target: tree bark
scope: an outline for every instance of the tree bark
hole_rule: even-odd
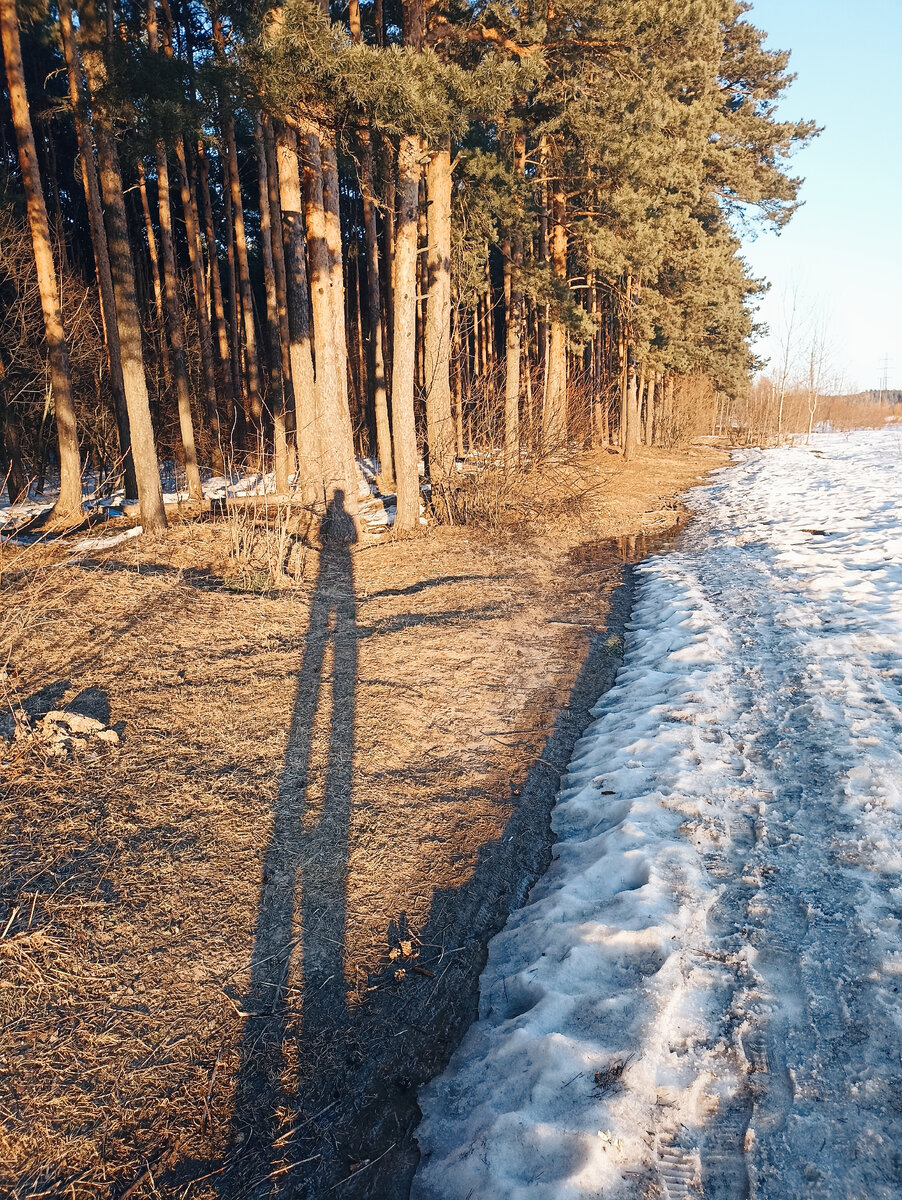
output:
[[[294,133],[280,128],[277,141],[277,154],[282,222],[284,238],[291,366],[295,409],[295,431],[298,460],[298,480],[304,502],[313,503],[322,498],[318,466],[319,452],[314,370],[311,346],[311,329],[306,260],[306,242],[298,161]]]
[[[361,128],[361,187],[365,233],[367,290],[370,346],[370,366],[376,430],[377,452],[380,464],[380,487],[383,492],[391,492],[395,487],[386,379],[379,265],[378,237],[374,191],[372,135],[369,128]]]
[[[543,134],[539,138],[538,148],[539,208],[537,258],[540,263],[547,262],[549,257],[548,232],[549,226],[550,193],[548,175],[549,156],[547,135]],[[543,304],[537,309],[537,339],[538,361],[547,370],[548,342],[548,327],[549,305]]]
[[[259,423],[263,410],[259,364],[253,308],[246,234],[244,220],[240,181],[237,164],[237,147],[234,128],[234,121],[228,101],[223,101],[223,125],[225,136],[225,157],[230,195],[237,282],[243,318],[245,359],[249,415],[253,421]]]
[[[18,428],[15,420],[10,411],[6,394],[5,365],[0,355],[0,455],[0,471],[2,475],[0,482],[0,494],[5,483],[10,505],[15,504],[17,500],[27,494],[27,482],[22,462]]]
[[[393,319],[392,410],[397,499],[395,528],[400,534],[418,529],[420,492],[414,405],[416,305],[417,230],[421,145],[418,136],[406,135],[401,138],[398,155],[399,209],[395,241]]]
[[[92,111],[101,187],[107,221],[107,236],[119,331],[124,387],[128,412],[142,526],[145,533],[158,534],[166,529],[166,520],[147,391],[139,317],[135,292],[135,281],[122,184],[111,119],[103,99],[106,77],[103,36],[96,9],[96,0],[83,0],[80,9],[80,29],[82,40],[82,54]]]
[[[171,386],[172,376],[169,349],[166,339],[166,326],[157,241],[152,219],[147,190],[145,172],[142,158],[137,158],[137,171],[140,197],[150,264],[164,381],[167,388]]]
[[[321,127],[307,120],[300,129],[305,198],[306,224],[315,353],[316,388],[321,478],[327,507],[339,499],[347,513],[356,520],[357,506],[356,468],[347,391],[347,351],[345,335],[341,234],[339,221],[337,167],[334,148],[327,141]]]
[[[200,193],[210,284],[211,311],[216,333],[216,348],[220,371],[220,386],[225,396],[230,425],[234,422],[236,399],[236,381],[233,376],[228,327],[225,315],[216,231],[209,185],[209,166],[203,144],[199,139],[197,147],[197,156],[199,169],[198,188]]]
[[[508,244],[510,248],[505,264],[508,296],[507,301],[505,355],[505,420],[504,453],[505,467],[509,470],[519,462],[519,412],[521,353],[521,333],[523,317],[522,267],[523,253],[522,236],[517,229]],[[524,133],[514,135],[513,149],[514,169],[517,176],[522,175],[525,169],[526,146]]]
[[[563,449],[567,439],[567,335],[560,313],[554,312],[550,321],[550,330],[546,389],[543,405],[543,445],[546,451]],[[551,258],[554,275],[559,281],[566,282],[567,268],[566,196],[561,183],[556,181],[553,188],[552,205]]]
[[[267,357],[269,376],[269,403],[273,421],[275,482],[277,494],[287,494],[289,485],[289,465],[286,429],[281,353],[281,334],[273,249],[272,222],[269,193],[269,183],[262,120],[258,115],[255,120],[255,144],[257,153],[261,236],[267,319]]]
[[[293,405],[293,388],[290,353],[290,330],[288,314],[287,281],[285,258],[285,237],[282,222],[278,166],[276,157],[275,140],[272,123],[269,118],[265,118],[263,129],[264,147],[266,158],[269,212],[279,334],[280,361],[282,380],[286,435],[288,440],[287,453],[290,472],[294,465],[294,453],[291,440]]]
[[[180,192],[189,254],[201,355],[201,366],[204,385],[204,412],[212,441],[211,447],[214,470],[221,473],[224,467],[211,329],[207,305],[208,299],[197,208],[191,183],[184,139],[180,134],[175,143]]]
[[[92,246],[101,304],[101,313],[109,365],[126,499],[137,499],[137,482],[131,453],[130,436],[122,373],[121,354],[111,271],[93,145],[86,117],[80,61],[72,21],[71,0],[60,0],[58,7],[62,42],[66,61],[70,101],[72,107],[81,167],[82,181],[88,212]]]
[[[452,188],[450,138],[445,138],[442,147],[430,159],[426,168],[427,218],[427,248],[426,261],[428,289],[424,342],[425,389],[429,477],[434,489],[446,487],[453,481],[455,469],[455,432],[451,401],[450,366],[451,320],[451,204]]]
[[[26,201],[27,214],[36,268],[49,361],[55,413],[60,465],[60,493],[53,509],[54,517],[68,518],[82,513],[81,465],[76,418],[71,387],[68,348],[61,312],[59,292],[47,213],[38,166],[37,154],[27,98],[15,0],[0,0],[0,35],[6,67],[10,104]]]
[[[173,240],[168,165],[165,145],[160,141],[157,145],[157,173],[158,207],[162,256],[164,301],[176,388],[180,433],[185,461],[186,480],[189,498],[200,500],[203,495],[197,459],[187,370],[181,309],[179,299]]]
[[[163,289],[166,315],[176,386],[180,432],[185,460],[186,480],[189,498],[199,500],[204,498],[198,466],[193,425],[181,309],[178,292],[178,279],[173,240],[170,187],[166,144],[159,139],[156,144],[158,212],[163,271]],[[156,10],[156,0],[148,0],[146,22],[149,48],[152,54],[159,50]]]
[[[204,391],[204,414],[212,442],[211,450],[215,471],[225,470],[221,445],[212,342],[207,306],[207,289],[204,274],[198,215],[193,190],[190,184],[188,163],[183,135],[179,134],[175,139],[175,149],[178,168],[180,195],[193,285]],[[167,58],[172,59],[174,55],[173,41],[174,24],[169,0],[159,0],[163,19],[161,33],[162,49]],[[149,6],[154,10],[148,26],[153,29],[152,41],[156,41],[156,0],[149,0]],[[193,75],[193,54],[189,54],[189,59]]]
[[[387,370],[386,383],[390,394],[391,390],[391,364],[393,360],[393,348],[391,342],[394,330],[394,275],[396,212],[397,200],[393,169],[393,154],[390,144],[385,144],[381,156],[381,166],[383,190],[383,232],[385,251],[384,256],[385,270],[383,295],[385,306],[384,332],[385,336],[385,354]]]
[[[639,437],[639,408],[637,374],[635,366],[628,352],[627,357],[627,381],[625,418],[626,418],[623,441],[623,455],[624,461],[631,461],[635,456],[638,447]]]
[[[224,136],[224,156],[231,207],[231,222],[237,283],[243,319],[248,409],[248,415],[254,423],[259,423],[263,411],[260,374],[251,288],[246,234],[244,220],[233,113],[228,96],[220,93],[220,123]],[[225,63],[225,44],[218,16],[214,16],[212,25],[214,47],[217,61]]]
[[[657,378],[656,372],[652,371],[648,379],[645,407],[645,444],[651,447],[654,443],[656,382]]]

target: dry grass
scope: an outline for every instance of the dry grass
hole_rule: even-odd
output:
[[[462,906],[488,903],[480,878],[577,677],[591,631],[604,628],[610,597],[623,572],[612,538],[644,536],[673,522],[677,493],[723,457],[650,452],[627,469],[612,455],[589,456],[580,467],[601,489],[571,523],[493,535],[444,527],[423,538],[358,545],[334,563],[313,552],[289,589],[256,596],[224,589],[233,537],[227,525],[184,521],[157,544],[137,540],[67,565],[45,565],[53,580],[30,626],[15,617],[22,580],[0,591],[12,622],[1,626],[16,675],[8,684],[30,711],[73,705],[123,729],[123,745],[102,756],[45,761],[34,751],[3,754],[0,950],[1,1192],[12,1197],[193,1197],[320,1194],[342,1181],[344,1195],[367,1195],[366,1162],[405,1142],[400,1113],[416,1081],[399,1062],[441,1059],[412,1023],[456,977]],[[471,1000],[450,1000],[464,1020]],[[465,951],[478,971],[479,945]]]

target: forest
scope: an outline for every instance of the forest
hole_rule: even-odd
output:
[[[755,297],[765,284],[748,275],[738,237],[754,225],[784,226],[799,203],[789,157],[817,132],[813,123],[780,121],[775,106],[789,82],[788,54],[767,49],[742,0],[544,0],[526,5],[438,0],[210,5],[185,0],[1,2],[5,91],[0,101],[0,468],[10,501],[59,475],[54,521],[81,518],[86,483],[137,498],[145,534],[167,526],[161,471],[197,500],[207,479],[251,462],[274,472],[274,490],[322,512],[340,490],[352,518],[358,499],[355,459],[371,459],[382,494],[396,494],[395,532],[417,528],[422,480],[436,519],[454,519],[462,462],[526,469],[585,447],[618,447],[628,460],[640,444],[671,446],[749,396]]]
[[[801,204],[794,155],[819,133],[815,122],[782,120],[790,54],[770,48],[745,0],[50,0],[0,0],[0,709],[0,1195],[128,1200],[409,1199],[419,1161],[422,1087],[441,1074],[477,1016],[489,945],[557,860],[556,796],[623,663],[648,564],[690,521],[683,495],[702,482],[747,499],[750,515],[699,560],[698,574],[769,538],[767,475],[754,493],[725,481],[726,449],[802,440],[814,429],[885,423],[895,399],[831,398],[825,341],[799,314],[766,378],[755,350],[763,290],[742,255],[755,230],[782,230]],[[656,754],[683,730],[711,752],[699,653],[671,721],[656,704],[630,757]],[[695,637],[696,567],[681,599],[650,600],[660,642]],[[595,1097],[612,1059],[606,1050],[566,1076],[555,1096]],[[791,536],[839,547],[821,500],[813,516],[787,506]],[[732,656],[747,652],[746,595],[726,588]],[[772,456],[814,480],[827,461],[799,444]],[[710,788],[709,759],[685,757],[680,775]],[[601,867],[636,899],[647,895],[639,873]],[[636,958],[642,998],[653,984],[650,942]],[[606,1005],[601,974],[591,981],[591,1013]],[[789,669],[809,659],[791,648],[772,657]],[[635,692],[665,675],[644,665]]]

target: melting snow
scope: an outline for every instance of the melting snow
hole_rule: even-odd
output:
[[[444,1073],[421,1092],[421,1164],[412,1195],[419,1200],[570,1200],[574,1198],[896,1198],[901,1194],[902,1006],[902,439],[894,432],[818,436],[810,446],[744,452],[693,498],[697,516],[675,552],[642,563],[623,667],[575,753],[554,813],[555,861],[492,944],[481,984],[480,1015]]]

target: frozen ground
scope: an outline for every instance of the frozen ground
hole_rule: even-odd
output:
[[[896,432],[819,437],[806,447],[745,452],[692,499],[698,515],[676,551],[644,562],[622,670],[577,749],[554,814],[555,862],[494,942],[482,980],[480,1015],[445,1073],[421,1093],[423,1159],[412,1194],[419,1200],[567,1200],[578,1197],[879,1200],[902,1197],[902,479],[902,439]]]

